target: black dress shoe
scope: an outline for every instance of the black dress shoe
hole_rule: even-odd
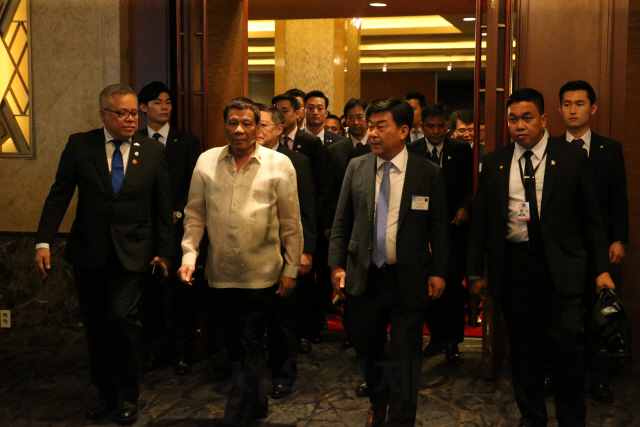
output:
[[[297,350],[298,354],[310,354],[312,351],[312,347],[309,343],[309,341],[305,338],[301,338],[298,343]]]
[[[545,397],[549,397],[553,395],[554,389],[554,384],[553,379],[552,377],[547,375],[544,379],[543,392]]]
[[[445,344],[443,343],[439,343],[430,341],[421,354],[425,357],[432,357],[442,353],[445,349]]]
[[[320,332],[318,332],[310,334],[309,339],[312,343],[318,344],[323,342],[323,337]]]
[[[462,363],[462,359],[460,353],[457,343],[447,343],[445,350],[445,363],[450,366],[458,366]]]
[[[613,403],[613,396],[610,390],[608,383],[591,383],[589,387],[589,392],[591,397],[595,400],[601,403],[609,404]]]
[[[97,420],[108,416],[117,409],[117,402],[109,402],[101,401],[99,405],[91,409],[85,414],[85,418],[89,420]]]
[[[345,349],[354,347],[353,346],[352,337],[350,334],[348,334],[342,344],[342,348],[346,348]]]
[[[185,357],[179,357],[178,362],[175,367],[174,371],[175,375],[182,376],[184,376],[190,374],[192,370],[191,364],[187,358]]]
[[[292,386],[291,385],[279,384],[274,384],[273,387],[272,391],[271,396],[273,399],[281,399],[287,397],[291,394],[292,390]]]
[[[368,397],[369,395],[368,387],[366,382],[363,382],[363,383],[356,387],[355,392],[357,397],[361,398]]]
[[[123,426],[130,425],[136,422],[139,410],[138,400],[132,401],[122,401],[118,403],[118,408],[115,417],[115,422],[119,425]]]

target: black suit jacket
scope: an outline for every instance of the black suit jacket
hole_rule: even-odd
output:
[[[137,272],[147,271],[154,256],[170,257],[174,255],[173,242],[173,225],[168,173],[162,144],[138,134],[133,136],[124,181],[117,195],[113,191],[105,148],[104,130],[100,128],[89,132],[71,135],[60,159],[55,181],[45,202],[37,233],[37,243],[49,243],[53,241],[77,186],[78,200],[76,215],[65,250],[65,257],[72,265],[91,270],[100,268],[105,265],[112,246],[126,270]]]
[[[333,221],[334,205],[334,176],[331,155],[327,147],[323,146],[322,141],[317,137],[305,131],[298,130],[293,141],[293,151],[303,154],[310,159],[316,190],[316,223],[319,230],[330,229]]]
[[[325,130],[324,135],[324,139],[323,144],[327,147],[328,147],[346,138],[340,135],[339,135],[327,130]]]
[[[304,244],[303,253],[314,254],[316,250],[316,237],[317,233],[316,222],[316,211],[315,207],[316,199],[316,193],[314,180],[311,165],[309,158],[302,154],[293,151],[281,144],[278,144],[277,151],[287,156],[291,161],[296,171],[298,194],[303,232],[304,240]]]
[[[442,166],[446,187],[446,191],[448,203],[448,212],[451,222],[457,212],[461,208],[471,211],[473,196],[473,151],[467,142],[462,140],[450,138],[447,136],[442,144]],[[426,138],[420,138],[408,144],[407,148],[414,153],[430,160],[432,159],[428,150]]]
[[[428,288],[428,276],[446,277],[447,271],[449,238],[445,188],[441,169],[429,161],[409,152],[400,206],[396,239],[397,275],[399,289],[403,302],[412,307],[424,307],[429,303]],[[345,292],[359,297],[365,290],[371,261],[372,239],[374,223],[376,168],[376,156],[371,153],[350,161],[345,177],[332,230],[329,251],[329,266],[346,268]],[[412,196],[429,196],[428,210],[412,210]]]
[[[544,253],[553,279],[559,293],[569,295],[581,294],[594,287],[589,273],[598,274],[609,271],[608,245],[595,193],[594,185],[585,151],[571,146],[563,139],[549,137],[547,150],[540,217]],[[505,249],[507,229],[509,194],[509,180],[514,144],[510,144],[485,155],[483,159],[483,169],[475,201],[470,232],[467,271],[468,276],[483,276],[486,257],[489,290],[494,297],[498,297],[505,283]],[[593,264],[588,267],[588,261]]]
[[[592,132],[589,156],[590,168],[594,178],[599,203],[609,243],[620,241],[624,243],[629,243],[629,210],[625,166],[621,144],[617,141],[601,136]]]

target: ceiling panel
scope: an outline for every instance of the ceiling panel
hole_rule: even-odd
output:
[[[397,16],[426,15],[442,15],[475,14],[475,0],[377,0],[387,4],[387,7],[373,7],[369,5],[373,0],[325,0],[321,1],[301,0],[247,0],[249,4],[249,20],[289,19],[308,19],[364,17]]]

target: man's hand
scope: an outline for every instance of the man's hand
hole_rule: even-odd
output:
[[[279,278],[279,287],[276,293],[282,297],[286,297],[290,295],[293,291],[296,285],[296,279],[281,274]]]
[[[462,208],[460,208],[457,212],[453,220],[451,223],[456,225],[460,225],[464,223],[465,222],[469,221],[469,213],[466,209]]]
[[[331,279],[334,291],[335,291],[336,295],[342,299],[345,297],[344,293],[346,273],[344,269],[340,268],[332,268],[331,275]]]
[[[311,254],[303,253],[301,258],[301,262],[299,268],[299,275],[304,275],[308,273],[311,269],[313,264],[313,255]]]
[[[191,264],[183,264],[178,270],[177,274],[180,279],[183,283],[188,285],[192,285],[193,279],[193,274],[195,270],[195,265]]]
[[[169,273],[169,268],[171,264],[171,262],[168,258],[156,256],[151,262],[150,265],[151,265],[155,266],[160,265],[163,271],[163,275],[164,277],[168,277]]]
[[[330,240],[331,234],[331,229],[325,229],[323,235],[324,233],[325,238],[328,240]]]
[[[35,261],[37,270],[41,273],[43,280],[48,276],[47,271],[51,269],[50,262],[50,248],[40,248],[36,250]]]
[[[468,289],[472,295],[476,296],[480,299],[484,301],[485,300],[484,291],[487,286],[486,280],[482,279],[475,280],[468,280]]]
[[[617,265],[621,264],[625,256],[625,251],[623,245],[617,242],[613,242],[609,249],[610,262]]]
[[[599,293],[605,288],[611,289],[614,290],[615,286],[608,272],[604,272],[599,275],[596,279],[597,293]]]
[[[429,295],[432,299],[436,299],[440,297],[445,288],[446,284],[445,279],[435,276],[430,276],[428,281],[429,289]]]

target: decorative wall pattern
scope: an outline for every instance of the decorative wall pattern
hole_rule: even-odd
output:
[[[0,3],[0,38],[2,42],[0,49],[0,157],[33,157],[34,153],[31,137],[31,130],[30,73],[28,0],[8,0]]]
[[[352,98],[360,98],[361,75],[360,58],[360,46],[361,42],[360,31],[356,26],[350,24],[349,20],[345,18],[345,42],[345,66],[346,70],[345,75],[345,102]]]

